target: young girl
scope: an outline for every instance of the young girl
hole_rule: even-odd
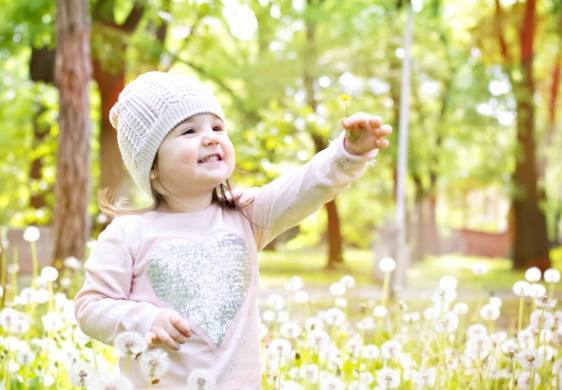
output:
[[[160,345],[169,353],[170,367],[154,388],[182,388],[193,369],[206,369],[211,373],[218,389],[259,389],[261,380],[258,328],[258,266],[257,253],[279,234],[297,224],[359,177],[378,150],[386,148],[391,128],[377,117],[359,113],[341,121],[344,131],[328,147],[299,169],[261,187],[232,193],[228,180],[235,167],[234,149],[227,132],[223,112],[215,97],[197,82],[173,73],[147,72],[125,86],[110,114],[111,123],[116,128],[119,147],[125,166],[138,186],[153,196],[154,207],[129,213],[101,201],[102,211],[119,214],[100,235],[87,263],[85,284],[75,298],[76,316],[82,331],[94,338],[111,345],[119,332],[135,331],[145,336],[149,345]],[[121,358],[121,364],[136,387],[146,387],[148,382],[142,374],[137,360],[126,362]]]

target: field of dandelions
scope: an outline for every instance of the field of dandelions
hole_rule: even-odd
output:
[[[443,275],[428,302],[395,302],[389,295],[389,278],[395,267],[394,259],[384,257],[378,265],[386,277],[377,300],[358,302],[353,300],[354,278],[348,274],[327,288],[328,304],[318,305],[312,301],[300,277],[295,276],[285,286],[285,294],[272,294],[262,300],[260,329],[263,389],[562,389],[562,358],[559,351],[562,344],[562,311],[557,310],[555,291],[561,275],[556,269],[549,269],[542,274],[538,268],[527,269],[524,279],[513,284],[514,315],[502,315],[502,299],[494,296],[474,303],[463,302],[457,296],[457,278]],[[7,271],[0,290],[5,305],[0,311],[0,389],[132,389],[133,385],[118,371],[118,357],[140,360],[148,387],[155,387],[168,368],[168,356],[163,348],[148,348],[141,334],[126,332],[118,336],[113,347],[94,341],[80,331],[75,320],[71,295],[77,290],[82,270],[82,261],[69,257],[61,274],[52,266],[39,269],[34,244],[40,235],[37,229],[28,227],[23,236],[32,246],[33,270],[31,285],[18,289],[18,258],[10,259],[2,253],[2,265]],[[197,369],[186,381],[185,389],[213,389],[215,381],[210,372]]]

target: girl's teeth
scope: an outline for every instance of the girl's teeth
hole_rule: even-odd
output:
[[[214,155],[212,156],[211,156],[203,160],[203,162],[214,162],[219,160],[218,156]]]

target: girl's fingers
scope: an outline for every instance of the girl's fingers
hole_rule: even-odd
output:
[[[370,127],[375,129],[379,127],[383,124],[382,119],[382,118],[378,116],[374,116],[369,119],[369,123]]]
[[[166,345],[170,347],[172,349],[178,351],[180,350],[180,345],[173,340],[167,332],[163,329],[158,329],[157,331],[156,329],[156,334],[160,340],[162,342]]]
[[[378,139],[376,142],[377,148],[380,149],[384,149],[388,147],[389,145],[389,141],[385,139]]]
[[[148,345],[151,346],[156,344],[158,339],[154,332],[150,331],[145,336],[145,340]]]
[[[172,325],[183,335],[186,337],[191,337],[192,334],[190,329],[189,328],[187,321],[180,317],[175,317],[171,319],[171,321]]]
[[[379,134],[384,136],[389,135],[392,133],[392,126],[388,125],[389,124],[385,124],[381,126],[380,126],[379,130]]]

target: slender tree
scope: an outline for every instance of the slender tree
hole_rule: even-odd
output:
[[[89,81],[91,76],[90,53],[90,24],[87,0],[57,0],[56,33],[57,41],[55,75],[55,80],[59,93],[59,136],[57,158],[57,181],[55,187],[54,242],[54,265],[58,268],[62,268],[62,259],[68,256],[83,257],[90,226],[88,220],[87,211],[90,189],[90,175],[89,141],[90,133],[89,102]]]

